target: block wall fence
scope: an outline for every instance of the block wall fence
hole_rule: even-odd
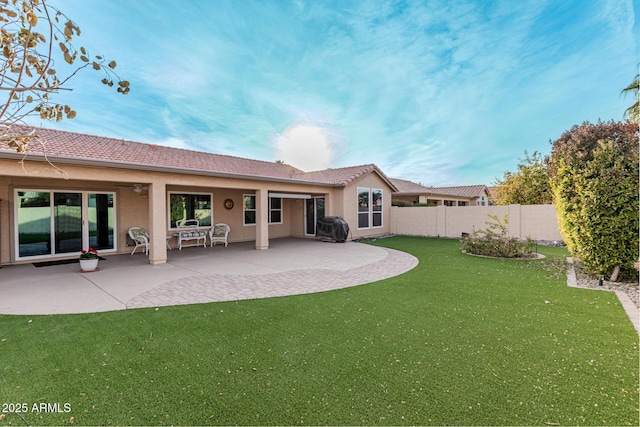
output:
[[[555,205],[522,205],[515,204],[506,206],[474,206],[454,207],[446,206],[424,207],[392,207],[389,215],[391,234],[459,238],[465,233],[488,228],[486,222],[490,221],[489,214],[495,215],[501,220],[507,215],[509,236],[523,239],[530,237],[535,240],[561,241],[562,237],[558,229],[558,223]]]

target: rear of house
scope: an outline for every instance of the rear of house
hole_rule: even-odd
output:
[[[374,164],[312,172],[304,172],[289,165],[173,148],[47,129],[19,128],[20,132],[35,130],[35,138],[44,145],[33,143],[27,157],[0,142],[0,265],[74,257],[83,249],[94,247],[103,255],[131,252],[132,245],[126,234],[130,227],[144,227],[151,237],[149,260],[153,264],[166,262],[168,246],[176,247],[177,220],[198,218],[200,227],[207,229],[218,223],[227,223],[231,228],[228,242],[255,241],[256,249],[267,249],[271,238],[291,237],[314,238],[317,220],[325,216],[342,216],[350,226],[350,239],[389,234],[389,216],[394,185]]]

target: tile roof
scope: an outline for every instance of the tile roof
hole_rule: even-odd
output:
[[[124,140],[43,128],[30,128],[22,126],[14,126],[15,129],[23,129],[27,131],[35,129],[36,134],[45,145],[48,158],[58,157],[91,160],[98,162],[114,162],[132,165],[142,165],[199,171],[220,172],[224,173],[285,178],[290,178],[291,174],[302,171],[291,166],[272,162],[253,160],[236,157],[148,144]],[[40,155],[43,151],[41,145],[31,142],[29,155]],[[15,151],[8,147],[5,142],[0,142],[0,152],[7,150]]]
[[[64,159],[71,163],[81,161],[89,161],[97,165],[102,164],[127,168],[138,168],[142,166],[176,171],[237,175],[249,179],[258,177],[290,180],[298,182],[323,184],[334,186],[345,186],[374,171],[390,183],[384,174],[374,164],[310,172],[306,172],[289,165],[278,163],[155,145],[131,141],[43,128],[14,125],[11,129],[11,133],[26,134],[34,130],[46,148],[46,154],[50,160]],[[15,157],[16,151],[4,141],[0,140],[0,157]],[[43,158],[43,147],[33,141],[29,147],[29,156]]]
[[[376,172],[392,189],[395,189],[394,183],[374,164],[369,164],[365,165],[355,166],[341,168],[299,173],[292,175],[296,179],[315,181],[330,183],[346,186],[367,175],[372,172]]]
[[[484,191],[489,191],[485,185],[458,186],[444,187],[427,187],[410,181],[393,178],[390,180],[396,185],[399,194],[425,194],[447,196],[452,196],[470,198],[476,198],[481,196]]]
[[[484,192],[488,192],[486,185],[472,185],[468,186],[464,186],[442,187],[430,187],[435,194],[439,194],[455,196],[473,198],[481,197]]]
[[[413,182],[411,181],[394,178],[391,178],[391,180],[398,189],[398,193],[405,194],[409,194],[426,193],[430,191],[429,188]]]

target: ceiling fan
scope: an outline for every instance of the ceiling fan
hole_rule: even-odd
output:
[[[148,185],[140,184],[141,183],[137,183],[135,184],[126,185],[122,184],[116,184],[117,187],[125,188],[129,188],[133,190],[134,192],[139,194],[143,192],[148,190]]]
[[[133,184],[133,191],[136,193],[141,193],[144,191],[148,190],[148,186],[146,186],[142,184]]]

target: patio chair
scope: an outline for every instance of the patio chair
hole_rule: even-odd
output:
[[[209,231],[210,247],[212,247],[217,243],[224,243],[225,247],[228,246],[227,238],[230,231],[230,226],[224,223],[218,223]]]
[[[132,256],[138,247],[144,247],[146,256],[150,255],[149,254],[149,238],[148,234],[144,228],[138,227],[132,227],[128,230],[128,234],[132,240],[136,244],[131,253]]]
[[[206,241],[207,233],[204,231],[199,229],[199,220],[193,219],[186,220],[180,220],[176,222],[178,230],[177,236],[178,238],[178,246],[180,251],[182,248],[182,242],[187,241],[196,240],[196,245],[194,246],[198,246],[201,239],[203,243],[203,247],[207,248],[206,247]]]

